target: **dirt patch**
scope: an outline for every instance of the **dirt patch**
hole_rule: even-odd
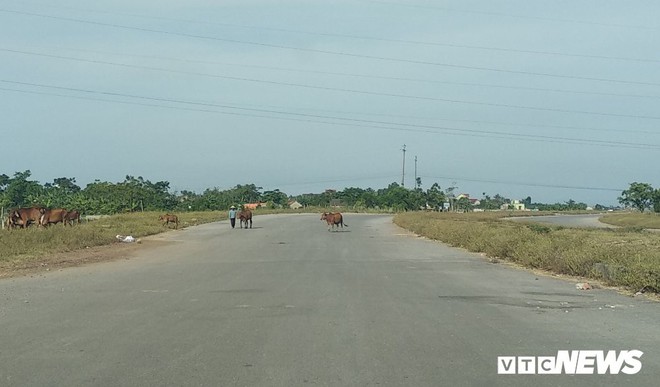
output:
[[[119,242],[108,245],[92,247],[74,251],[51,254],[28,260],[0,262],[0,279],[29,275],[63,269],[63,268],[122,259],[129,259],[136,256],[139,251],[157,246],[167,242],[155,240],[142,239],[140,243],[123,243]]]

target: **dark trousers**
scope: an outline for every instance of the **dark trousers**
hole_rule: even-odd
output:
[[[236,219],[237,218],[230,218],[230,223],[232,228],[234,228],[235,227]]]

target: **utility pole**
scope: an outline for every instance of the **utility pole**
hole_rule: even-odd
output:
[[[415,162],[414,166],[415,184],[415,188],[419,188],[418,182],[417,169],[417,156],[415,156],[414,161]]]
[[[405,185],[405,158],[406,146],[404,143],[402,150],[403,154],[402,173],[402,182],[401,184],[403,188]]]

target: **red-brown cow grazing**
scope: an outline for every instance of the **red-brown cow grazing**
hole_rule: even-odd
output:
[[[74,222],[79,224],[81,223],[80,216],[80,212],[77,210],[72,210],[67,212],[65,219],[65,225],[68,223],[72,227]]]
[[[168,225],[169,228],[169,223],[174,223],[175,227],[175,229],[178,229],[178,223],[179,225],[178,217],[175,215],[170,214],[160,215],[159,220],[164,221],[163,225]]]
[[[22,220],[19,218],[15,218],[11,216],[11,213],[4,221],[4,225],[7,230],[10,230],[14,228],[21,227],[22,225]]]
[[[62,208],[55,208],[53,209],[49,209],[44,212],[40,219],[40,224],[45,227],[51,224],[56,224],[62,222],[65,227],[66,223],[67,210]]]
[[[252,228],[252,213],[249,209],[244,209],[239,212],[238,217],[240,221],[240,227],[243,228],[243,223],[245,223],[245,227],[247,230],[248,226],[248,220],[249,222],[249,228]]]
[[[14,227],[18,227],[25,228],[31,224],[36,223],[39,227],[41,216],[45,213],[46,209],[42,207],[33,207],[29,208],[22,208],[16,209],[11,211],[9,215],[10,221]]]
[[[339,226],[344,227],[344,226],[348,227],[348,225],[343,222],[343,218],[341,213],[323,213],[321,216],[321,220],[326,220],[328,227],[328,231],[334,230],[334,228],[336,225],[339,230]]]

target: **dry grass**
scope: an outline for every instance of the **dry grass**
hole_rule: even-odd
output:
[[[13,262],[34,260],[44,255],[71,251],[110,244],[117,242],[116,235],[131,235],[137,238],[155,234],[172,229],[173,225],[165,226],[158,218],[163,213],[149,212],[121,214],[86,222],[72,227],[65,227],[60,224],[54,225],[47,228],[39,228],[32,226],[26,229],[5,230],[0,233],[0,264]],[[179,228],[183,227],[227,219],[227,214],[223,212],[190,212],[179,214]]]
[[[26,229],[0,230],[0,269],[9,270],[16,267],[30,266],[35,262],[42,262],[44,257],[82,251],[98,246],[104,246],[118,243],[115,235],[129,235],[138,238],[156,234],[173,229],[173,225],[166,226],[157,218],[165,212],[139,212],[135,213],[120,214],[89,221],[70,227],[65,227],[60,224],[54,225],[47,228],[39,228],[32,226]],[[226,211],[175,212],[179,219],[179,228],[217,221],[226,220],[228,215]],[[329,210],[322,208],[309,208],[298,210],[265,209],[260,208],[254,211],[255,215],[278,213],[322,212]]]
[[[635,213],[611,214],[607,214],[600,218],[602,222],[622,227],[634,227],[646,229],[660,229],[660,214],[654,213],[643,213],[633,212]]]
[[[395,216],[395,223],[420,235],[444,242],[452,246],[461,247],[470,251],[484,253],[490,257],[516,262],[527,267],[548,270],[557,273],[596,279],[613,286],[621,286],[636,291],[641,289],[652,292],[660,293],[660,235],[635,229],[596,230],[592,229],[573,229],[535,224],[524,224],[498,221],[504,215],[495,213],[483,214],[404,213]]]

